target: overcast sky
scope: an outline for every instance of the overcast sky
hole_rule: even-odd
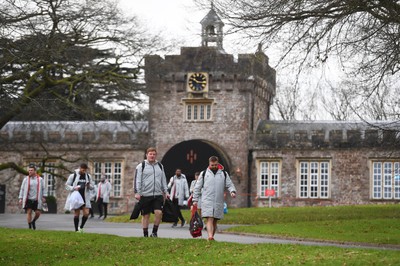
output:
[[[206,9],[202,10],[197,7],[193,0],[188,0],[120,0],[120,7],[129,15],[136,15],[144,26],[146,27],[154,33],[161,32],[166,37],[182,40],[182,46],[199,46],[201,42],[200,37],[201,28],[200,23],[201,19],[207,14],[208,10]]]
[[[129,15],[136,15],[144,26],[145,26],[153,33],[161,32],[165,38],[179,40],[179,46],[174,53],[179,53],[179,47],[186,46],[201,46],[201,28],[200,21],[206,16],[210,9],[211,5],[200,7],[192,0],[119,0],[120,7]],[[243,43],[239,44],[234,42],[238,39],[237,35],[227,35],[228,27],[224,26],[224,48],[227,53],[235,55],[239,53],[254,53],[257,48],[256,44],[243,47]]]
[[[155,34],[161,32],[164,38],[179,40],[178,45],[172,54],[180,54],[180,47],[187,46],[201,46],[201,27],[200,22],[210,10],[211,4],[202,8],[193,0],[119,0],[119,5],[127,15],[135,15],[140,21],[151,33]],[[228,27],[226,24],[224,29],[224,40],[223,45],[226,52],[235,56],[244,53],[254,53],[257,49],[257,43],[243,43],[248,39],[238,37],[238,35],[227,35]],[[291,69],[286,67],[282,69],[276,65],[280,57],[281,52],[275,49],[270,48],[266,49],[264,47],[264,51],[269,58],[270,65],[277,70],[277,76],[278,86],[282,83],[288,84],[293,81],[296,77]],[[314,72],[306,74],[302,79],[306,92],[315,87],[318,80],[316,77],[320,76],[324,69],[315,69]],[[329,69],[330,72],[337,72],[336,68]],[[281,76],[286,77],[281,81]],[[293,85],[284,85],[288,87]],[[160,56],[165,56],[161,53]],[[291,82],[290,77],[293,79]]]

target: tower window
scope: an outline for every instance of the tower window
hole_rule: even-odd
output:
[[[211,103],[189,103],[187,104],[186,105],[186,120],[189,121],[210,121],[211,119]]]

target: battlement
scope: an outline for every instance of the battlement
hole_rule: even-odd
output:
[[[55,121],[53,122],[9,122],[0,131],[0,143],[44,143],[44,142],[65,144],[85,143],[89,144],[93,143],[104,144],[133,144],[139,141],[141,134],[147,134],[148,128],[148,123],[143,121],[138,122],[126,121],[95,121],[91,122],[69,121]]]
[[[372,122],[368,123],[364,122],[336,121],[261,121],[259,124],[255,133],[255,148],[259,149],[272,148],[290,148],[294,149],[309,148],[349,148],[372,147],[400,147],[400,122]]]
[[[273,68],[269,66],[269,59],[264,53],[259,51],[254,54],[240,54],[236,63],[233,55],[224,53],[219,50],[215,47],[181,47],[181,55],[167,55],[164,59],[158,55],[148,55],[145,59],[145,80],[148,85],[161,81],[186,82],[186,74],[189,72],[201,71],[209,73],[211,81],[237,81],[260,79],[266,80],[275,93],[276,81],[276,72]]]

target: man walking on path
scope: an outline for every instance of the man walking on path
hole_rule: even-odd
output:
[[[184,226],[186,222],[182,214],[181,209],[184,205],[184,201],[188,199],[189,197],[189,192],[188,183],[185,175],[181,173],[181,169],[177,168],[174,176],[170,178],[170,181],[167,188],[171,189],[171,199],[176,208],[178,213],[178,217],[181,222],[181,227],[183,227]],[[178,223],[174,223],[171,227],[176,227]]]
[[[65,209],[70,209],[69,205],[71,196],[74,191],[78,191],[83,200],[83,204],[78,208],[73,208],[74,214],[74,221],[75,231],[78,232],[83,233],[83,229],[89,215],[89,210],[91,207],[90,198],[92,193],[89,191],[94,189],[94,183],[91,177],[87,172],[88,167],[86,163],[82,163],[79,168],[74,171],[68,178],[66,185],[66,189],[70,192],[66,202]],[[79,218],[81,209],[82,211],[82,219],[80,227],[78,227],[79,223]]]
[[[162,218],[162,208],[164,200],[164,197],[169,197],[165,173],[162,165],[156,159],[157,153],[156,149],[151,147],[146,150],[146,160],[137,165],[135,178],[134,182],[135,186],[134,187],[135,197],[140,203],[142,207],[141,214],[142,212],[142,225],[144,237],[149,237],[148,230],[150,215],[152,211],[155,216],[151,237],[157,237],[158,228]]]
[[[28,168],[28,176],[24,178],[20,189],[19,198],[19,203],[22,208],[26,210],[27,216],[27,222],[30,229],[36,230],[36,222],[41,214],[42,204],[46,202],[45,198],[47,195],[45,188],[44,179],[36,173],[36,167],[34,164],[30,164]],[[34,211],[35,215],[32,221],[32,211]]]
[[[222,219],[224,215],[224,191],[226,187],[228,189],[232,198],[236,198],[236,189],[228,174],[224,170],[219,168],[218,157],[212,155],[209,159],[209,167],[201,173],[199,178],[195,186],[193,198],[193,205],[197,207],[201,195],[201,201],[202,217],[206,219],[206,224],[208,236],[208,240],[214,240],[218,220]]]
[[[97,190],[96,200],[98,205],[99,215],[99,220],[103,215],[103,209],[104,211],[104,215],[103,219],[106,219],[107,217],[108,210],[108,206],[111,189],[112,188],[110,182],[104,177],[106,176],[102,176],[101,181],[98,183]]]

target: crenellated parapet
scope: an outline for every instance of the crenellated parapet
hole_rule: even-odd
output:
[[[126,121],[95,121],[91,122],[69,121],[57,121],[53,122],[9,122],[0,131],[0,142],[3,146],[7,144],[30,143],[69,144],[67,145],[80,144],[111,145],[117,144],[135,146],[141,145],[144,139],[146,139],[148,128],[148,123],[143,121],[138,122]]]
[[[254,54],[239,54],[237,60],[230,54],[223,53],[214,47],[181,47],[181,55],[168,55],[163,58],[157,55],[150,55],[145,57],[145,77],[147,88],[151,91],[161,90],[166,87],[158,85],[162,83],[182,83],[182,89],[186,81],[188,72],[194,72],[198,71],[207,72],[210,78],[210,90],[218,90],[220,86],[213,86],[213,83],[226,82],[226,83],[233,82],[249,83],[249,86],[242,86],[241,89],[254,89],[254,83],[256,83],[258,88],[262,88],[266,91],[264,94],[275,96],[276,78],[276,73],[274,69],[270,67],[268,58],[263,52],[259,51]],[[229,86],[224,87],[229,88]]]
[[[316,149],[321,148],[350,148],[373,147],[400,147],[400,123],[376,122],[367,123],[363,122],[339,121],[261,121],[258,126],[254,138],[254,145],[256,149],[293,149],[312,148]]]

